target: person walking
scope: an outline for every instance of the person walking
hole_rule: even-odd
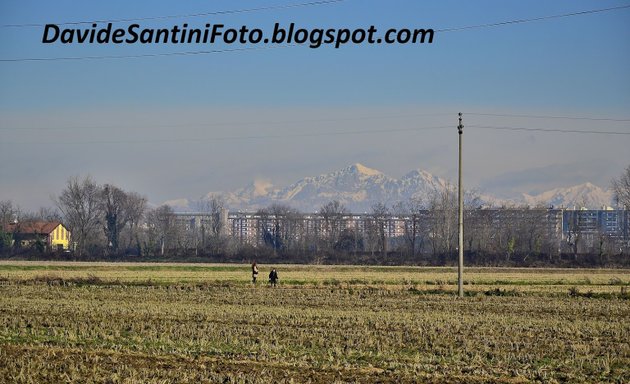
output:
[[[276,286],[278,279],[278,274],[275,268],[273,268],[269,274],[269,281],[272,287],[276,287]]]
[[[252,267],[252,283],[255,284],[257,279],[258,273],[257,263],[255,262],[253,262]]]

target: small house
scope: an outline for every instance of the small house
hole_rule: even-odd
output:
[[[27,222],[8,223],[5,227],[5,232],[12,234],[13,242],[21,247],[28,247],[33,246],[40,242],[50,250],[64,250],[69,249],[70,239],[70,231],[61,223],[57,221],[31,221]]]

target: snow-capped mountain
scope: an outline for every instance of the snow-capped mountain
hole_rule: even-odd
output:
[[[608,207],[613,205],[613,193],[609,190],[607,191],[597,186],[587,182],[582,184],[567,188],[556,188],[536,195],[522,194],[522,201],[526,204],[532,206],[540,205],[570,208],[575,208],[585,207],[593,209],[599,209],[605,206]]]
[[[257,180],[245,187],[226,193],[208,193],[207,198],[217,195],[222,195],[229,210],[252,211],[269,206],[274,203],[286,204],[303,212],[316,212],[325,204],[333,200],[338,200],[353,212],[369,212],[374,204],[379,202],[391,207],[399,201],[407,202],[411,198],[418,198],[426,200],[436,193],[446,190],[450,186],[447,181],[422,170],[411,171],[399,179],[388,176],[379,171],[357,163],[340,170],[314,177],[307,177],[286,187],[275,187],[267,180]],[[592,209],[598,209],[604,206],[612,206],[612,193],[590,183],[586,183],[568,188],[556,188],[536,195],[524,194],[508,200],[496,198],[490,195],[480,195],[482,203],[487,206],[550,206],[570,208],[586,207]],[[194,204],[185,199],[178,199],[165,202],[178,211],[195,210]]]
[[[400,201],[407,201],[413,197],[425,197],[436,191],[442,190],[446,188],[448,182],[425,171],[418,170],[412,171],[399,179],[392,178],[378,171],[357,163],[338,171],[314,177],[308,177],[286,187],[282,188],[274,188],[268,183],[258,181],[246,187],[224,195],[228,205],[232,209],[251,210],[266,207],[273,203],[281,203],[289,205],[305,212],[317,211],[323,205],[333,200],[338,200],[350,210],[356,212],[369,211],[376,202],[381,202],[390,206]]]

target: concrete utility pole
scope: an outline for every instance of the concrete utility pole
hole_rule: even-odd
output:
[[[460,111],[459,116],[458,132],[459,140],[459,157],[458,180],[458,201],[459,205],[458,212],[458,251],[459,255],[458,260],[458,295],[460,298],[464,296],[463,285],[463,249],[464,245],[463,234],[463,205],[464,207],[463,198],[462,171],[462,137],[463,133],[462,114]]]

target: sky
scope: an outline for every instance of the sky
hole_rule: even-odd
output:
[[[630,135],[560,132],[547,130],[575,130],[630,133],[630,8],[555,18],[544,17],[630,5],[629,0],[544,0],[410,1],[347,0],[312,4],[310,0],[204,1],[117,1],[97,2],[4,0],[0,4],[0,200],[11,200],[25,209],[51,206],[69,177],[91,175],[95,180],[144,194],[154,204],[177,198],[198,198],[210,192],[229,191],[263,179],[279,186],[360,163],[396,178],[418,168],[443,178],[457,180],[457,113],[464,113],[464,184],[501,198],[590,182],[605,188],[630,164]],[[338,49],[326,45],[316,49],[298,45],[198,44],[42,44],[44,25],[114,19],[114,28],[125,28],[136,22],[144,28],[169,28],[186,23],[199,28],[207,23],[239,28],[243,25],[270,33],[275,23],[310,28],[429,28],[436,30],[432,44],[347,44]],[[458,28],[537,18],[543,20],[463,29]],[[91,24],[63,24],[60,28],[88,28]]]

